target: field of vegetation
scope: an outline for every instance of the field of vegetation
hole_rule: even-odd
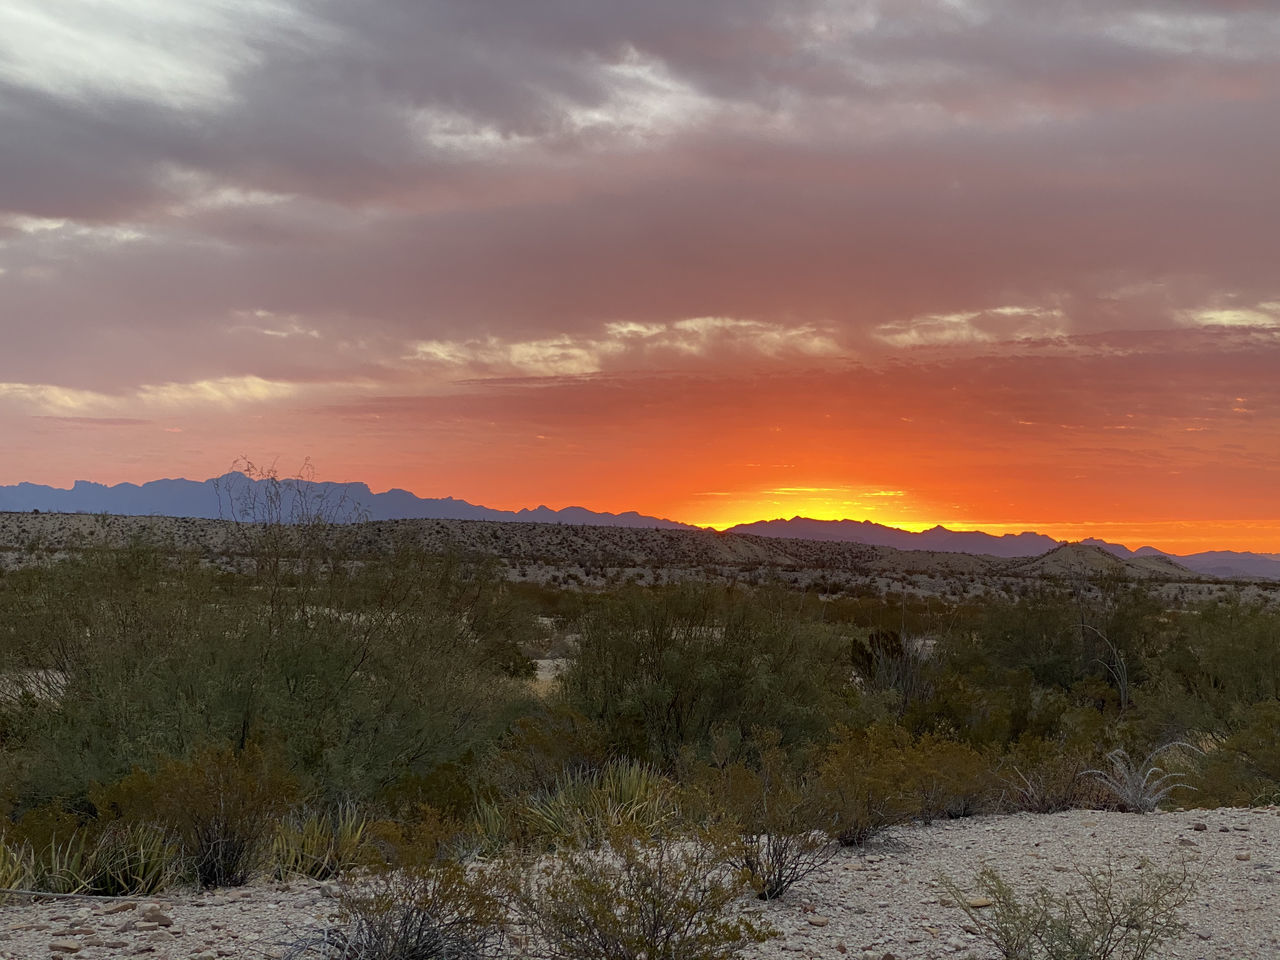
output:
[[[1148,584],[1114,579],[1047,580],[1017,599],[864,597],[722,582],[577,590],[503,580],[484,558],[426,553],[410,545],[370,553],[332,530],[264,523],[245,526],[242,561],[235,569],[153,547],[94,549],[0,574],[0,889],[58,894],[143,895],[177,885],[224,887],[266,876],[350,877],[343,924],[296,946],[297,957],[486,957],[531,942],[547,957],[691,960],[728,957],[771,933],[741,899],[785,897],[840,846],[862,845],[896,825],[985,813],[1271,804],[1280,797],[1280,612],[1229,596],[1174,608]],[[1153,872],[1151,882],[1126,900],[1134,914],[1111,918],[1113,945],[1079,953],[1108,897],[1076,916],[1083,900],[1013,892],[996,875],[979,878],[1006,927],[977,918],[1000,955],[1012,957],[1141,957],[1176,930],[1172,910],[1189,895],[1188,881]],[[557,676],[537,680],[534,661],[564,657]],[[1027,938],[1055,917],[1058,941]]]

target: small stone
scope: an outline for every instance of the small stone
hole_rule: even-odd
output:
[[[1218,832],[1223,833],[1229,833],[1230,829],[1225,826],[1220,827]]]
[[[967,903],[970,908],[980,909],[993,905],[993,901],[989,898],[985,897],[973,897],[968,899]]]
[[[153,931],[159,929],[159,924],[153,921],[141,920],[133,923],[133,929],[140,931]]]
[[[104,915],[113,915],[128,911],[133,910],[137,907],[137,903],[132,901],[126,901],[119,903],[113,904],[103,907],[100,912]]]
[[[1237,853],[1234,858],[1238,861],[1249,861],[1251,858],[1251,854],[1247,853]]]
[[[1196,831],[1201,832],[1207,831],[1207,825],[1203,822],[1195,822],[1192,826],[1192,830]]]
[[[1178,838],[1178,845],[1182,846],[1191,847],[1195,847],[1199,845],[1196,842],[1187,838]]]
[[[169,916],[165,914],[159,906],[155,904],[150,904],[142,908],[140,915],[143,921],[153,923],[165,927],[171,926],[174,922]]]
[[[811,914],[806,919],[809,924],[816,927],[826,927],[830,922],[829,918],[815,914]]]
[[[56,939],[49,943],[49,951],[56,953],[66,953],[73,954],[78,952],[83,949],[83,945],[80,941],[72,939]]]

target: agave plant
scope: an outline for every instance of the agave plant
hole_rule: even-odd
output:
[[[1139,763],[1134,763],[1125,750],[1119,748],[1110,752],[1106,758],[1112,766],[1110,772],[1096,769],[1085,771],[1085,776],[1092,776],[1118,799],[1123,809],[1129,812],[1150,813],[1175,789],[1195,789],[1184,782],[1185,775],[1178,772],[1168,772],[1154,763],[1157,757],[1175,747],[1182,747],[1192,750],[1197,748],[1182,741],[1174,741],[1152,751]]]

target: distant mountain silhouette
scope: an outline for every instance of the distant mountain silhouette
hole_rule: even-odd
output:
[[[827,521],[798,517],[742,524],[731,528],[731,532],[783,538],[861,543],[907,550],[925,550],[982,554],[1004,558],[1038,557],[1061,546],[1061,542],[1034,532],[996,536],[979,531],[953,531],[941,526],[915,533],[867,521],[840,520]],[[1095,538],[1086,538],[1080,544],[1103,550],[1119,558],[1132,560],[1167,558],[1194,572],[1212,577],[1280,580],[1280,555],[1229,551],[1210,551],[1180,556],[1145,545],[1136,550]]]
[[[1085,539],[1083,543],[1097,546],[1119,557],[1126,558],[1157,557],[1173,557],[1179,564],[1204,575],[1227,578],[1270,579],[1280,580],[1280,555],[1230,551],[1208,551],[1182,556],[1167,553],[1150,546],[1144,546],[1132,551],[1122,545],[1110,543],[1095,539]]]
[[[265,519],[264,508],[270,489],[270,481],[251,479],[243,473],[233,472],[211,480],[163,479],[138,485],[126,483],[111,486],[79,480],[69,489],[26,483],[0,487],[0,511],[82,513],[209,518]],[[421,498],[400,488],[374,494],[366,484],[307,481],[290,478],[278,481],[281,519],[290,519],[303,510],[317,511],[336,520],[434,519],[486,520],[679,529],[697,529],[690,525],[629,511],[619,514],[595,512],[574,505],[556,511],[546,506],[510,511],[493,509],[452,498]]]
[[[840,520],[834,521],[815,520],[796,516],[789,520],[779,519],[743,524],[730,528],[732,533],[815,540],[855,542],[907,550],[927,550],[981,554],[1006,558],[1038,556],[1059,546],[1060,542],[1050,537],[1030,532],[997,536],[978,531],[953,531],[941,526],[915,533],[867,521]]]

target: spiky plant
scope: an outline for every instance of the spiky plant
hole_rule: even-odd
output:
[[[1175,741],[1156,748],[1139,763],[1134,763],[1125,750],[1118,748],[1110,752],[1106,758],[1112,766],[1110,771],[1092,769],[1084,772],[1086,776],[1091,776],[1112,793],[1126,812],[1151,813],[1173,791],[1180,788],[1195,790],[1184,782],[1186,776],[1179,772],[1169,772],[1153,763],[1160,755],[1176,747],[1196,749],[1183,741]]]

